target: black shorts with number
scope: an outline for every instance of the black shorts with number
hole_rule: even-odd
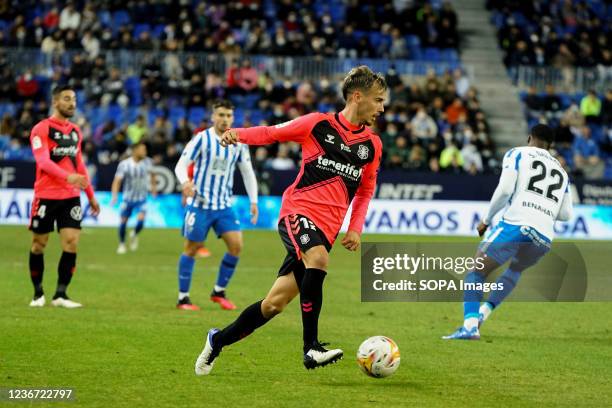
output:
[[[300,283],[305,269],[304,265],[301,259],[300,252],[305,252],[309,249],[319,245],[323,245],[329,253],[332,247],[322,231],[308,217],[297,214],[293,214],[279,219],[278,229],[281,239],[288,253],[278,272],[278,276],[283,276],[293,272],[297,282]]]
[[[30,224],[29,229],[38,234],[44,234],[52,232],[56,223],[58,231],[64,228],[72,228],[81,229],[82,211],[80,196],[71,198],[58,200],[50,199],[41,199],[35,198],[32,207]]]

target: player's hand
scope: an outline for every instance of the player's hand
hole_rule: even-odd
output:
[[[90,208],[90,213],[95,217],[99,215],[100,211],[100,207],[99,203],[95,197],[92,197],[90,201],[89,200]]]
[[[195,195],[195,187],[193,181],[189,180],[182,184],[182,192],[183,196],[188,197],[194,197]]]
[[[225,147],[225,146],[237,144],[239,140],[238,134],[239,133],[235,130],[230,129],[225,131],[221,137],[221,145]]]
[[[258,208],[257,203],[252,203],[250,207],[251,222],[254,226],[257,222],[258,218]]]
[[[347,250],[352,251],[356,251],[359,249],[360,245],[360,234],[354,231],[349,230],[345,235],[341,243]]]
[[[113,206],[117,203],[117,196],[115,195],[113,195],[110,202],[110,205]]]
[[[479,225],[477,226],[477,230],[480,237],[482,237],[485,233],[488,228],[488,225],[481,221]]]
[[[69,184],[84,190],[88,187],[88,182],[87,178],[83,175],[77,173],[73,173],[68,176],[66,180]]]

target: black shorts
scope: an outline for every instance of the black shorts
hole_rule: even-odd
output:
[[[280,219],[278,226],[278,231],[282,241],[288,252],[286,257],[278,272],[278,276],[283,276],[293,272],[298,283],[300,282],[305,268],[300,255],[300,251],[305,252],[314,246],[323,245],[329,253],[332,247],[322,231],[308,217],[297,214],[292,214]]]
[[[64,228],[70,228],[81,229],[82,209],[79,196],[71,198],[58,200],[50,199],[39,199],[35,198],[32,207],[29,229],[38,234],[44,234],[52,232],[56,223],[58,231]]]

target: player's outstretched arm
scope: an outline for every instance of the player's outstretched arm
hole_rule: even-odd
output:
[[[285,142],[292,141],[300,144],[304,142],[314,126],[324,115],[320,113],[311,113],[290,121],[273,126],[259,126],[248,128],[237,128],[226,131],[222,137],[222,143],[229,144],[234,144],[238,142],[244,143],[250,145],[265,145],[277,142]]]

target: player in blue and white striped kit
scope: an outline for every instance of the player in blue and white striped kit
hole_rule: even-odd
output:
[[[526,146],[510,149],[504,157],[500,181],[492,197],[488,213],[478,227],[479,236],[484,235],[496,214],[503,210],[502,219],[493,227],[480,244],[476,257],[483,260],[481,268],[470,271],[463,282],[470,285],[470,289],[464,289],[464,325],[451,334],[442,338],[449,340],[480,340],[479,328],[500,305],[516,286],[522,273],[535,264],[549,251],[554,237],[554,221],[566,221],[571,219],[573,208],[569,185],[569,177],[561,165],[548,151],[554,139],[553,129],[540,123],[531,129]],[[490,273],[509,261],[508,267],[496,282],[498,290],[492,291],[486,301],[481,304],[483,297],[483,284]]]
[[[248,146],[244,145],[229,146],[225,147],[221,145],[220,137],[233,123],[233,105],[227,101],[217,101],[212,104],[213,109],[212,118],[213,126],[197,134],[186,146],[175,168],[176,175],[182,186],[183,194],[188,197],[186,212],[184,220],[183,234],[185,238],[184,249],[178,263],[179,289],[177,308],[187,310],[196,310],[200,308],[190,302],[189,292],[196,254],[212,226],[217,236],[223,239],[227,247],[227,252],[222,259],[217,280],[211,295],[211,300],[219,304],[223,309],[232,310],[237,307],[225,296],[225,289],[236,268],[243,245],[239,222],[231,206],[233,180],[236,164],[240,170],[251,205],[251,222],[255,224],[258,216],[257,199],[257,182],[252,166]],[[193,180],[189,180],[188,167],[191,163],[195,163]]]
[[[143,230],[146,212],[146,202],[149,186],[153,197],[156,197],[156,179],[154,173],[152,173],[152,162],[147,156],[147,148],[144,143],[140,142],[132,145],[132,156],[120,162],[117,168],[115,176],[111,187],[112,193],[111,206],[117,202],[117,198],[121,185],[123,185],[119,232],[119,245],[117,251],[118,254],[124,254],[127,252],[125,242],[127,223],[130,216],[135,213],[137,214],[137,224],[130,234],[130,249],[134,251],[138,248],[138,234]]]

